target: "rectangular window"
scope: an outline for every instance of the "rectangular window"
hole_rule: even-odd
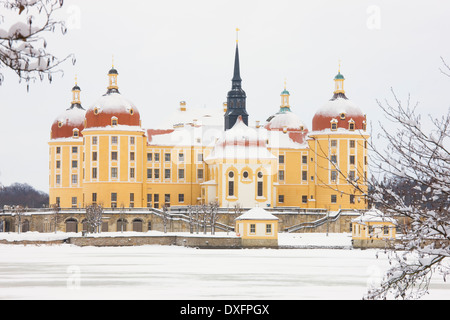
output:
[[[337,140],[331,140],[330,142],[330,146],[333,147],[337,147]]]
[[[350,181],[355,181],[355,171],[349,171],[349,177],[348,177]]]
[[[178,169],[178,179],[182,180],[184,179],[184,175],[185,173],[184,169]]]
[[[331,203],[337,203],[337,195],[331,195]]]
[[[92,202],[94,205],[97,201],[97,193],[92,193]]]
[[[78,175],[74,174],[73,176],[72,174],[72,184],[78,184]]]
[[[111,152],[111,160],[113,161],[117,161],[118,157],[118,153],[116,151],[112,151],[114,152]]]
[[[117,193],[111,193],[111,208],[116,208],[117,206]]]
[[[165,162],[170,162],[171,160],[171,154],[169,153],[165,153],[164,158],[165,158]]]
[[[337,171],[333,170],[332,172],[331,170],[331,181],[337,181]]]
[[[260,180],[257,184],[257,196],[259,197],[263,197],[263,182],[261,181]]]
[[[135,161],[135,153],[134,152],[130,152],[130,161]]]
[[[61,184],[61,176],[60,175],[56,175],[56,184],[59,185]]]
[[[153,157],[151,156],[154,154],[150,153],[147,153],[147,161],[150,162],[151,162]]]
[[[147,194],[147,207],[150,208],[152,207],[152,194]]]
[[[72,153],[78,153],[78,147],[72,147]]]
[[[228,186],[228,196],[232,197],[233,195],[234,197],[234,181],[229,181]]]
[[[92,177],[93,179],[97,179],[97,168],[92,168]]]
[[[58,159],[58,161],[56,161],[56,169],[60,169],[61,165],[61,163]]]
[[[165,197],[165,204],[166,206],[170,206],[170,194],[165,194],[164,199]]]
[[[198,169],[197,172],[197,178],[199,179],[203,179],[203,169]]]
[[[116,145],[118,144],[118,137],[116,136],[112,136],[111,139],[111,144]]]
[[[355,195],[350,195],[350,204],[355,204]]]
[[[307,156],[302,156],[302,164],[307,164]]]
[[[155,162],[159,162],[160,160],[160,154],[159,153],[155,153],[154,156],[154,160]]]
[[[184,154],[183,153],[179,153],[178,157],[178,161],[180,162],[184,162]]]
[[[134,202],[134,193],[130,193],[130,202]]]
[[[97,161],[97,152],[93,152],[92,155],[92,161]]]
[[[135,168],[130,168],[130,178],[133,178],[131,179],[135,178]]]
[[[160,169],[154,169],[154,177],[155,179],[159,179],[160,177]]]
[[[304,195],[302,197],[302,203],[306,204],[307,202],[307,197],[308,196]]]
[[[250,234],[255,234],[256,232],[256,225],[254,224],[250,224]]]
[[[353,155],[351,155],[349,159],[349,161],[351,165],[355,165],[355,156]]]
[[[117,178],[118,176],[118,168],[111,168],[111,178]]]
[[[278,177],[279,181],[284,181],[284,171],[282,170],[281,169],[278,173]]]
[[[337,164],[337,155],[331,155],[331,161],[333,164]]]
[[[279,155],[279,164],[284,164],[285,160],[285,159],[284,155]]]
[[[152,179],[152,169],[147,169],[147,179]]]
[[[77,197],[72,197],[72,208],[77,208]]]
[[[60,154],[61,152],[61,147],[56,147],[56,154]]]
[[[134,145],[135,143],[135,137],[130,137],[130,145]]]
[[[307,181],[307,171],[302,171],[302,181]]]
[[[355,140],[350,140],[350,148],[355,148]]]
[[[96,136],[92,137],[92,143],[93,145],[97,145],[98,143],[98,138],[99,137]]]
[[[198,153],[197,156],[198,163],[199,162],[203,162],[203,154],[202,153]]]
[[[171,170],[169,169],[165,169],[164,174],[164,178],[166,179],[170,179],[171,177]]]
[[[266,234],[272,234],[272,224],[266,224]]]
[[[179,203],[184,203],[184,194],[180,194],[179,193],[178,198]]]
[[[75,159],[73,162],[72,160],[72,168],[78,168],[78,163]]]
[[[284,203],[284,195],[279,195],[278,198],[278,202],[280,203]]]

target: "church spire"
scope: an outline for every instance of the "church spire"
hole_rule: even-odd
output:
[[[236,46],[234,67],[234,71],[232,81],[232,89],[228,92],[227,101],[227,111],[225,114],[225,130],[231,129],[235,124],[240,115],[244,123],[248,126],[248,114],[246,110],[246,94],[242,87],[242,80],[240,74],[240,66],[239,53],[238,40],[236,40]],[[239,32],[239,29],[235,30]]]

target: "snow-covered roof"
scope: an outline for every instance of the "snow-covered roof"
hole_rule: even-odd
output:
[[[248,211],[242,215],[235,219],[238,220],[279,220],[279,218],[278,218],[262,208],[258,207],[257,207]]]
[[[364,116],[364,115],[360,108],[357,106],[350,100],[340,97],[339,98],[332,100],[327,101],[316,113],[316,115],[334,117],[344,113],[347,115],[355,115]]]
[[[351,220],[353,221],[351,222],[359,223],[363,224],[369,222],[385,222],[392,223],[396,225],[397,223],[398,222],[394,219],[389,217],[386,217],[384,213],[378,209],[372,208],[372,209],[366,212],[359,217]]]
[[[261,131],[247,126],[243,121],[241,117],[239,117],[235,125],[230,129],[224,132],[215,145],[210,155],[204,160],[227,159],[256,159],[260,160],[267,159],[275,159],[275,156],[268,150],[265,138],[260,135]]]
[[[75,127],[78,126],[83,125],[85,117],[86,111],[86,110],[77,107],[73,107],[66,110],[58,116],[55,120],[55,122],[61,122],[63,126],[64,125],[67,125]]]
[[[119,113],[128,113],[132,110],[135,111],[139,111],[134,104],[119,93],[111,92],[113,93],[108,93],[104,95],[93,104],[89,109],[90,110],[97,109],[98,113],[112,113],[110,114]]]
[[[295,129],[306,128],[305,124],[304,123],[297,114],[294,113],[290,111],[285,111],[287,112],[280,112],[274,115],[270,121],[266,124],[266,128],[269,129]]]

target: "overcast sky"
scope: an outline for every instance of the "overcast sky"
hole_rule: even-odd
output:
[[[63,65],[64,77],[56,76],[50,85],[48,81],[32,84],[29,92],[13,73],[2,68],[6,80],[0,87],[0,181],[4,186],[17,182],[27,183],[48,193],[48,143],[51,125],[56,117],[70,106],[75,73],[82,91],[82,103],[85,110],[106,92],[107,78],[113,54],[119,74],[120,92],[139,107],[143,128],[151,128],[179,106],[180,101],[185,100],[190,107],[221,108],[231,87],[234,58],[236,28],[240,28],[239,43],[243,87],[247,94],[247,107],[252,125],[256,120],[263,121],[278,111],[285,78],[291,95],[291,110],[298,114],[310,129],[315,111],[332,97],[334,86],[333,79],[338,70],[338,61],[342,61],[341,71],[346,78],[346,95],[363,110],[374,124],[383,119],[375,100],[391,99],[391,86],[403,101],[410,92],[413,101],[420,101],[419,111],[438,115],[445,113],[450,104],[450,79],[440,74],[441,56],[450,62],[450,1],[407,1],[321,0],[317,1],[282,0],[272,1],[256,0],[167,0],[163,1],[143,0],[66,0],[58,15],[68,21],[69,31],[64,37],[58,32],[48,35],[49,49],[60,57],[73,53],[78,58],[75,67],[69,62]]]

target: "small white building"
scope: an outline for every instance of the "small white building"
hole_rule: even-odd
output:
[[[262,208],[256,207],[245,213],[236,219],[236,224],[235,229],[237,236],[241,237],[242,241],[242,246],[247,247],[274,247],[278,246],[278,226],[279,218],[278,218]]]
[[[385,247],[388,240],[395,240],[396,236],[396,231],[397,221],[390,217],[386,217],[384,213],[377,209],[374,208],[367,212],[366,212],[359,217],[352,220],[352,236],[353,246],[358,248],[373,247]]]

